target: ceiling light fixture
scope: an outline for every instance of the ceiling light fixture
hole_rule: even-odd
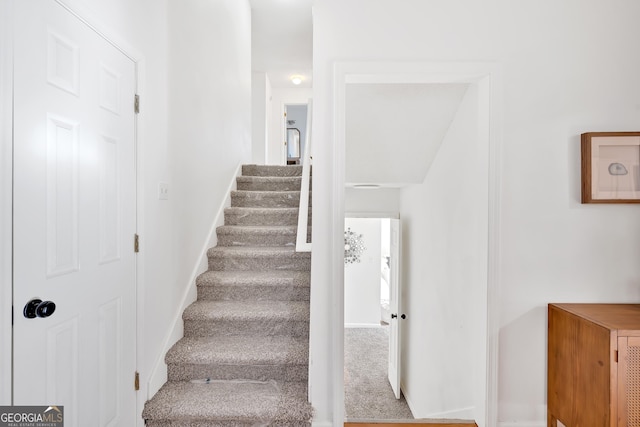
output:
[[[290,78],[292,83],[295,85],[300,85],[304,79],[303,76],[299,75],[292,75]]]

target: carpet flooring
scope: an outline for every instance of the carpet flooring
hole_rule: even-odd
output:
[[[345,328],[345,415],[347,420],[367,419],[386,420],[414,419],[403,395],[400,400],[395,398],[387,377],[388,351],[388,326],[378,328]]]

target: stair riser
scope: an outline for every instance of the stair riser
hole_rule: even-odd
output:
[[[242,176],[251,176],[272,177],[276,176],[281,177],[302,176],[302,166],[287,166],[265,165],[242,165]]]
[[[310,271],[310,257],[270,257],[252,258],[230,257],[209,257],[208,265],[210,270],[216,271],[235,270],[281,270]]]
[[[290,246],[295,245],[296,239],[296,234],[276,235],[261,235],[239,234],[228,235],[218,235],[217,245],[220,246]]]
[[[262,181],[237,181],[237,190],[248,191],[300,191],[301,185],[300,180],[293,180],[289,181],[278,182]]]
[[[276,193],[273,195],[266,195],[262,192],[257,195],[253,194],[249,195],[242,193],[241,194],[231,193],[231,206],[236,207],[272,208],[298,208],[300,203],[299,198],[299,194],[295,195],[280,195]],[[312,206],[312,200],[310,196],[309,201],[309,206]]]
[[[292,246],[296,244],[297,235],[295,229],[279,233],[269,233],[253,232],[249,231],[245,232],[235,232],[231,233],[218,231],[218,235],[217,246]],[[307,234],[307,241],[311,241],[311,230],[309,230]]]
[[[188,381],[208,378],[212,380],[235,380],[241,378],[244,380],[263,381],[273,380],[277,381],[296,382],[306,382],[308,378],[308,365],[254,365],[248,366],[244,365],[198,364],[168,364],[168,377],[169,381]]]
[[[227,300],[244,301],[310,301],[310,288],[297,286],[249,286],[198,286],[197,293],[199,300],[218,300],[223,301]]]
[[[308,337],[309,329],[309,321],[304,321],[282,320],[279,319],[275,320],[184,320],[184,337],[211,337],[218,336],[239,335],[246,336],[251,335],[274,336]]]

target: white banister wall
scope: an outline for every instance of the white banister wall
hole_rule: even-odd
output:
[[[296,245],[296,251],[301,252],[310,252],[312,246],[311,242],[307,242],[310,187],[311,171],[311,145],[312,141],[311,137],[312,127],[312,102],[311,98],[308,102],[306,127],[305,144],[303,163],[302,178],[299,209],[298,222]]]

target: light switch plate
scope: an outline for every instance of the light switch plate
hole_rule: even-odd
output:
[[[169,185],[166,183],[162,183],[162,182],[158,184],[158,199],[161,200],[168,200],[169,198]]]

